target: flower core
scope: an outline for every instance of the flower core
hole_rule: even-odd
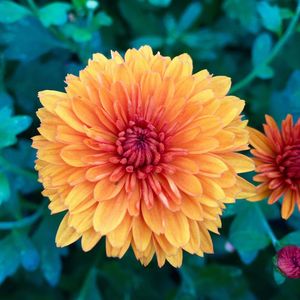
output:
[[[157,132],[155,126],[148,122],[142,118],[137,117],[134,121],[129,121],[127,129],[119,133],[116,143],[119,163],[126,166],[126,171],[130,173],[139,171],[138,178],[140,179],[145,178],[145,175],[153,171],[159,173],[162,169],[158,167],[165,149],[164,140],[165,134],[162,132]]]
[[[281,173],[285,178],[286,182],[292,186],[290,187],[296,189],[296,185],[299,185],[300,173],[300,139],[296,141],[295,140],[295,144],[285,146],[281,154],[278,155],[276,159],[279,169]]]

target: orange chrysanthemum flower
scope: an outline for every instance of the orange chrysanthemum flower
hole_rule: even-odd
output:
[[[236,97],[226,95],[230,87],[230,79],[222,76],[212,77],[205,69],[192,75],[192,60],[186,53],[173,59],[152,53],[151,47],[145,46],[137,50],[132,48],[126,52],[124,60],[117,52],[112,52],[112,58],[108,59],[101,54],[96,54],[79,76],[68,75],[66,79],[66,92],[44,91],[38,94],[43,107],[37,113],[41,121],[40,135],[33,138],[33,147],[38,148],[36,165],[40,180],[44,186],[44,193],[51,201],[49,207],[53,214],[67,210],[57,233],[56,242],[59,247],[66,246],[81,238],[82,248],[87,251],[94,247],[102,236],[106,236],[106,251],[108,256],[122,257],[131,244],[135,256],[146,266],[155,253],[160,267],[167,261],[177,268],[182,262],[182,249],[197,255],[214,252],[209,230],[217,233],[221,225],[220,216],[225,203],[234,202],[236,197],[246,197],[254,190],[249,183],[236,174],[254,169],[251,159],[235,152],[248,149],[248,138],[247,121],[240,119],[245,102]]]
[[[282,123],[282,130],[280,131],[276,123],[272,117],[266,115],[266,124],[264,124],[264,129],[265,135],[255,129],[250,128],[250,143],[255,148],[251,151],[255,158],[254,159],[256,166],[256,171],[258,175],[254,176],[254,180],[261,183],[257,188],[257,195],[248,199],[252,201],[258,201],[268,197],[268,203],[273,204],[283,196],[283,200],[281,210],[281,214],[284,219],[288,219],[294,211],[294,207],[296,202],[300,210],[300,119],[294,127],[292,115],[288,115]]]

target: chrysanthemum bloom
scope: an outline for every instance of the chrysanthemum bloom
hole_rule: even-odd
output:
[[[255,158],[254,159],[256,166],[256,171],[258,175],[254,176],[254,180],[261,183],[257,188],[257,195],[248,199],[254,201],[258,201],[268,197],[268,204],[274,203],[283,197],[281,210],[281,214],[284,219],[288,219],[293,212],[296,202],[300,210],[300,119],[294,127],[292,115],[288,115],[282,122],[282,128],[281,132],[272,117],[266,115],[266,124],[264,124],[264,129],[265,135],[255,129],[250,128],[250,143],[255,148],[251,151]]]
[[[277,254],[277,266],[280,271],[287,277],[297,279],[295,278],[300,278],[300,247],[299,247],[291,245],[290,246],[282,247]]]
[[[66,79],[66,92],[44,91],[38,94],[43,107],[37,113],[41,121],[40,135],[33,138],[33,147],[38,148],[36,165],[40,180],[44,186],[44,193],[51,201],[49,207],[52,213],[67,211],[58,230],[56,240],[57,246],[62,247],[70,244],[81,238],[82,248],[87,251],[94,247],[101,237],[106,236],[106,251],[108,256],[122,257],[131,244],[135,256],[146,266],[155,253],[160,267],[168,260],[174,267],[182,264],[182,249],[197,255],[214,252],[209,230],[216,233],[221,225],[220,216],[225,203],[234,202],[237,197],[246,197],[253,192],[253,187],[236,174],[254,169],[253,160],[235,152],[248,149],[248,138],[247,121],[242,121],[240,115],[245,102],[234,96],[226,96],[230,86],[230,79],[222,76],[212,77],[205,69],[192,75],[192,60],[186,53],[172,59],[159,54],[153,55],[151,47],[127,50],[124,60],[117,52],[112,52],[112,58],[108,59],[100,54],[96,54],[79,76],[68,75]]]

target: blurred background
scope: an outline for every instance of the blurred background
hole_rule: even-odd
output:
[[[39,106],[37,92],[44,89],[55,89],[63,92],[66,73],[77,74],[94,52],[99,52],[109,55],[111,49],[124,53],[127,48],[148,44],[164,55],[173,56],[187,51],[193,59],[195,71],[206,68],[213,74],[231,76],[233,83],[232,93],[246,100],[245,116],[250,119],[250,125],[261,129],[265,114],[272,114],[279,122],[289,112],[296,118],[300,116],[300,28],[296,0],[277,1],[235,0],[205,0],[201,1],[165,0],[138,0],[96,1],[92,0],[54,1],[33,0],[15,1],[0,0],[0,299],[34,299],[38,300],[57,299],[95,300],[104,299],[246,299],[300,299],[300,285],[298,280],[285,280],[274,267],[273,258],[276,252],[272,243],[275,235],[282,245],[293,244],[300,246],[300,216],[297,210],[288,222],[281,220],[279,206],[267,206],[266,201],[253,205],[241,200],[224,210],[223,225],[220,236],[214,235],[215,254],[201,257],[185,255],[182,268],[176,270],[168,265],[159,270],[155,258],[147,268],[141,267],[130,251],[122,260],[106,258],[103,240],[92,252],[84,253],[78,243],[64,249],[56,249],[54,241],[55,233],[62,215],[51,216],[47,208],[48,200],[41,196],[41,187],[37,182],[37,175],[33,168],[35,155],[30,138],[37,133],[38,122],[35,112]]]

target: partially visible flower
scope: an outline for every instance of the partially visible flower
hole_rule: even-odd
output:
[[[241,115],[245,102],[234,96],[225,96],[230,88],[230,79],[223,76],[212,77],[206,69],[193,74],[192,60],[186,53],[173,59],[152,53],[152,49],[146,46],[139,49],[129,49],[123,59],[118,52],[112,52],[112,58],[108,59],[101,54],[96,54],[85,69],[81,71],[79,77],[68,75],[66,92],[46,91],[38,93],[43,107],[37,113],[41,121],[40,135],[33,138],[33,147],[38,148],[36,165],[40,180],[44,186],[44,195],[49,197],[51,213],[66,212],[56,235],[57,247],[66,246],[81,238],[82,247],[85,252],[91,249],[105,236],[107,256],[122,257],[131,245],[136,257],[146,266],[155,254],[160,267],[167,261],[178,268],[182,262],[183,250],[193,254],[213,253],[213,246],[209,232],[217,233],[221,225],[220,216],[227,203],[233,203],[237,197],[249,197],[255,188],[237,174],[255,169],[251,159],[236,152],[248,149],[249,134],[246,120],[242,120]]]
[[[286,246],[279,250],[277,254],[277,266],[278,268],[286,277],[296,279],[296,278],[300,278],[300,247],[291,245],[290,246]]]
[[[294,126],[292,115],[287,115],[286,119],[282,121],[282,127],[280,131],[272,117],[266,115],[266,124],[264,124],[264,134],[250,127],[250,143],[254,148],[251,152],[254,156],[257,175],[253,177],[255,181],[260,183],[257,188],[257,195],[248,199],[252,201],[258,201],[268,197],[268,204],[274,203],[283,197],[281,212],[282,218],[288,219],[294,211],[295,203],[300,211],[300,118]]]

